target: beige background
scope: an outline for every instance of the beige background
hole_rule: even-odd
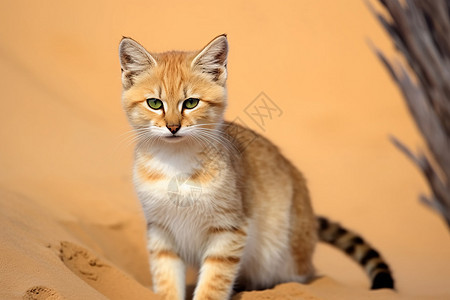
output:
[[[428,193],[427,186],[414,166],[388,142],[388,135],[395,135],[413,148],[425,148],[407,111],[399,91],[368,46],[368,39],[393,57],[390,42],[362,1],[132,1],[63,2],[59,1],[4,1],[0,3],[0,76],[1,98],[0,121],[0,223],[1,227],[0,284],[7,289],[0,292],[18,298],[33,285],[48,285],[66,296],[94,297],[88,285],[67,273],[52,249],[62,240],[74,242],[91,251],[147,287],[150,281],[144,246],[142,219],[131,183],[132,145],[128,126],[120,104],[121,82],[117,51],[121,35],[133,37],[152,51],[199,49],[216,35],[227,32],[230,44],[229,69],[229,102],[228,119],[240,118],[250,127],[270,138],[305,174],[308,179],[316,211],[338,221],[359,232],[381,251],[393,268],[400,296],[450,296],[450,236],[442,221],[416,200],[420,193]],[[317,250],[316,262],[319,272],[352,289],[367,290],[368,281],[362,271],[341,253],[322,245]],[[283,111],[282,116],[270,120],[263,131],[245,114],[245,109],[263,90]],[[69,285],[61,278],[71,278]]]

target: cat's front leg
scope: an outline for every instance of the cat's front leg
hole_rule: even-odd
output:
[[[194,300],[222,300],[229,299],[239,268],[247,237],[247,230],[246,226],[239,226],[226,228],[213,227],[208,230],[209,242],[205,253],[203,257],[203,262],[200,271],[200,275],[194,295]]]
[[[153,223],[149,225],[148,234],[148,249],[150,253],[150,263],[153,285],[153,291],[161,296],[166,300],[184,300],[185,296],[185,277],[186,269],[184,263],[176,252],[174,242],[172,237],[165,228],[157,224]]]

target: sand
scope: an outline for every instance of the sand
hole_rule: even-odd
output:
[[[198,49],[215,36],[224,32],[228,33],[231,50],[229,61],[229,108],[226,119],[239,121],[268,137],[304,172],[309,182],[315,210],[359,232],[380,250],[393,269],[398,291],[368,291],[369,283],[361,269],[341,253],[325,245],[319,245],[314,259],[320,278],[307,285],[288,283],[267,291],[248,292],[238,295],[234,299],[450,299],[450,235],[443,221],[417,201],[419,193],[429,193],[426,184],[412,164],[388,142],[388,135],[395,135],[414,148],[424,149],[424,144],[410,118],[398,91],[365,42],[369,38],[392,57],[393,53],[390,42],[361,1],[287,1],[280,3],[265,1],[189,2],[107,1],[63,3],[59,1],[3,1],[0,5],[0,64],[1,68],[0,157],[0,299],[159,299],[150,290],[151,280],[145,246],[143,217],[131,183],[132,137],[120,104],[121,87],[117,48],[122,35],[134,37],[153,51],[173,49]],[[260,92],[265,93],[281,110],[261,126],[247,113]]]

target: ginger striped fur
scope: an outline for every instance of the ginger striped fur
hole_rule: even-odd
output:
[[[199,267],[199,275],[194,294],[196,300],[229,299],[235,287],[254,289],[268,288],[283,282],[306,282],[315,276],[312,257],[316,243],[319,239],[318,224],[312,208],[306,182],[302,174],[269,140],[239,125],[223,121],[228,99],[226,86],[228,45],[227,37],[221,34],[199,51],[151,53],[131,38],[123,38],[119,47],[123,89],[122,104],[130,123],[136,132],[137,143],[135,151],[134,183],[148,226],[148,246],[154,291],[166,299],[185,299],[185,266],[192,265]],[[373,256],[364,263],[374,277],[381,271],[383,259]],[[336,241],[343,242],[348,251],[347,243],[340,236]],[[355,247],[355,256],[362,244]],[[329,227],[320,222],[321,229]]]

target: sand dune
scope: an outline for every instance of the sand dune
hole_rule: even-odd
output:
[[[423,145],[397,90],[365,42],[368,37],[388,53],[392,53],[390,43],[361,1],[287,1],[280,3],[257,1],[232,1],[217,3],[204,0],[195,2],[101,1],[90,3],[3,1],[0,5],[0,35],[1,97],[0,121],[0,299],[159,299],[149,289],[151,282],[144,237],[145,225],[131,184],[132,136],[120,105],[120,71],[117,54],[118,43],[122,35],[131,36],[154,51],[173,49],[197,49],[217,34],[228,32],[231,49],[229,63],[229,120],[239,120],[272,140],[307,175],[316,211],[332,218],[359,232],[380,250],[392,267],[399,291],[368,291],[369,283],[362,270],[341,253],[323,245],[318,246],[315,261],[320,278],[307,285],[288,283],[267,291],[248,292],[236,295],[234,299],[450,299],[450,240],[447,228],[436,215],[418,203],[417,195],[428,191],[418,171],[388,141],[388,134],[394,134],[413,147]],[[262,91],[283,111],[261,127],[249,116],[247,108]]]

